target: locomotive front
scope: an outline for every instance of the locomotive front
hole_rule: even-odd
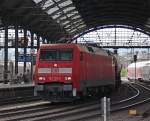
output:
[[[56,45],[58,46],[44,46],[39,49],[36,65],[35,71],[35,75],[34,73],[36,83],[35,90],[35,95],[39,95],[44,99],[49,100],[54,102],[59,101],[67,101],[73,99],[76,95],[76,88],[74,88],[75,82],[73,78],[73,70],[74,62],[73,64],[74,59],[73,54],[74,56],[74,51],[73,47],[68,47],[60,46]]]

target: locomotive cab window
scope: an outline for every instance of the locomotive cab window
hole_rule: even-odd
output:
[[[46,49],[42,49],[40,52],[40,60],[44,60],[42,61],[47,60],[56,60],[57,58],[57,51],[55,50]]]
[[[62,49],[42,49],[40,52],[40,60],[43,61],[59,61],[64,60],[62,61],[67,60],[72,60],[73,56],[73,51],[71,49],[67,49],[63,50],[64,49],[60,50]]]
[[[59,53],[60,60],[72,60],[73,56],[73,51],[71,50],[60,50]]]

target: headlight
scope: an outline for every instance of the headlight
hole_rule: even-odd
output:
[[[45,80],[45,77],[39,77],[39,80]]]
[[[65,77],[66,82],[67,81],[71,81],[73,79],[70,77]]]
[[[73,78],[69,77],[68,76],[68,80],[71,80]]]

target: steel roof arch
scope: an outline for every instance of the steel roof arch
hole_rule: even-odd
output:
[[[92,0],[38,0],[12,0],[14,1],[6,0],[0,0],[0,13],[2,20],[7,20],[6,24],[12,25],[17,24],[23,27],[36,32],[40,35],[46,37],[49,41],[53,40],[54,41],[61,40],[61,38],[67,37],[74,38],[80,34],[85,33],[92,28],[96,28],[100,26],[108,26],[113,24],[115,25],[120,24],[125,25],[129,25],[136,28],[140,28],[146,33],[150,33],[150,1],[148,0]],[[47,10],[52,8],[55,10],[54,7],[57,7],[56,11],[54,11],[50,14],[48,14]],[[72,9],[68,8],[72,6]],[[80,17],[77,19],[78,15]],[[64,25],[61,23],[66,23]],[[81,19],[81,24],[80,22]]]
[[[73,41],[80,37],[81,36],[82,36],[88,33],[98,30],[108,28],[116,28],[114,27],[119,28],[125,28],[133,30],[138,31],[147,35],[150,36],[150,32],[144,30],[138,27],[134,27],[131,25],[105,25],[97,27],[93,28],[88,29],[90,30],[85,30],[84,32],[79,34],[74,37],[71,41]]]

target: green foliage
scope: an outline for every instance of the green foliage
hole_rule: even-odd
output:
[[[122,68],[121,73],[121,77],[126,77],[127,75],[127,69],[126,68]]]

